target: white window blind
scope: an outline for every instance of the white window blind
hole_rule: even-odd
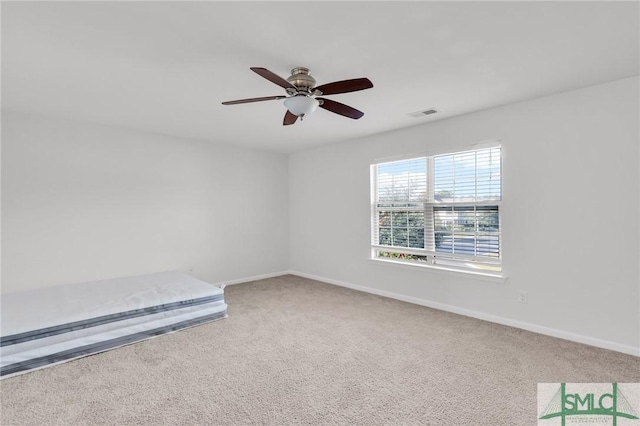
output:
[[[372,250],[375,258],[394,258],[399,260],[464,268],[500,271],[501,248],[500,243],[501,157],[501,147],[484,149],[380,163],[372,165],[373,202],[372,207]]]

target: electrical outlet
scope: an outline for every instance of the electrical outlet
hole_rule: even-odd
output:
[[[526,292],[519,292],[518,296],[518,300],[519,302],[524,304],[528,303],[528,293]]]

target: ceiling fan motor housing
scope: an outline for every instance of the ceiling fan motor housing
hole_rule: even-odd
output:
[[[286,79],[292,84],[301,91],[304,91],[310,93],[312,88],[316,86],[316,80],[312,77],[309,69],[304,67],[298,67],[291,70],[291,76]]]

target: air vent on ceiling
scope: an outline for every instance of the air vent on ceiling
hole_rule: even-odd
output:
[[[436,109],[427,109],[427,110],[410,113],[407,115],[417,118],[422,117],[434,114],[438,112]]]

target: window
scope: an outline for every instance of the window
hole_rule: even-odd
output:
[[[482,149],[372,164],[372,258],[383,258],[428,265],[435,265],[484,272],[501,272],[500,222],[501,184],[501,147],[493,147]]]

